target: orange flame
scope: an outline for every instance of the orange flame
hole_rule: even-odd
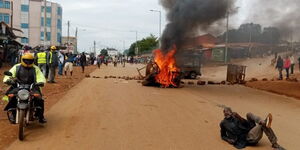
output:
[[[179,74],[179,69],[176,65],[175,55],[176,53],[176,48],[174,48],[174,49],[170,51],[165,55],[164,55],[160,49],[154,50],[154,56],[155,56],[154,60],[157,65],[159,68],[159,72],[155,79],[156,79],[156,82],[160,83],[162,86],[167,87],[173,86],[174,87],[178,87],[178,86],[174,81],[174,80]]]

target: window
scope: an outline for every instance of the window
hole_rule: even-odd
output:
[[[41,37],[40,39],[43,41],[44,39],[44,32],[41,32],[40,38]]]
[[[46,37],[47,37],[47,41],[50,41],[51,39],[51,32],[47,32]]]
[[[21,43],[29,43],[29,42],[28,38],[24,37],[26,38],[21,38]]]
[[[63,8],[59,7],[57,9],[57,14],[60,16],[62,16],[62,9]]]
[[[62,29],[62,23],[61,19],[58,19],[57,22],[57,27],[58,29]]]
[[[46,21],[46,25],[47,27],[51,27],[51,18],[47,18]]]
[[[49,13],[53,12],[52,11],[52,8],[51,7],[47,7],[47,8],[46,12]]]
[[[44,17],[41,17],[41,26],[44,26]]]
[[[21,23],[21,28],[29,29],[27,28],[29,28],[29,24],[25,23]]]
[[[29,12],[29,5],[21,5],[21,11],[24,12]]]
[[[49,13],[53,12],[52,11],[52,7],[48,6],[46,8],[46,12]],[[44,12],[44,6],[42,6],[41,9],[42,12]]]
[[[57,33],[57,42],[60,43],[61,43],[61,33]]]
[[[0,8],[4,8],[4,1],[2,0],[0,0]]]
[[[11,15],[7,14],[0,13],[0,21],[3,21],[7,24],[11,23],[10,22],[10,16]]]
[[[10,9],[10,2],[9,1],[5,1],[4,4],[4,8],[9,9]]]

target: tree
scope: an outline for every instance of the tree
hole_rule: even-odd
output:
[[[263,38],[261,39],[263,43],[272,44],[276,44],[280,42],[280,33],[278,29],[274,27],[267,27],[266,29],[265,27],[261,37]]]
[[[243,24],[237,29],[233,29],[228,31],[228,41],[232,43],[241,43],[256,42],[268,44],[278,44],[280,40],[281,37],[279,31],[276,27],[268,27],[263,29],[263,32],[261,25],[257,24],[249,23],[245,23],[247,24]],[[226,32],[219,38],[222,38],[224,42],[226,37]]]
[[[138,44],[139,53],[143,53],[154,49],[158,47],[158,43],[159,43],[157,39],[157,37],[155,37],[155,36],[151,34],[151,35],[139,41],[138,40],[136,45],[136,42],[132,44],[131,45],[129,49],[128,56],[133,56],[137,55],[135,53],[136,47]]]
[[[107,49],[102,49],[100,53],[100,55],[104,56],[108,56],[108,52]]]

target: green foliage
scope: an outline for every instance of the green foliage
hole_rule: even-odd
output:
[[[108,52],[107,49],[102,49],[100,53],[101,56],[108,56]]]
[[[157,39],[157,37],[155,37],[155,36],[151,34],[151,35],[145,38],[144,38],[136,43],[136,42],[132,44],[131,45],[127,54],[129,56],[133,56],[137,55],[135,53],[136,47],[138,44],[139,54],[140,54],[154,49],[158,47],[158,43],[159,43]]]
[[[242,43],[255,42],[269,44],[278,44],[280,40],[281,36],[279,32],[278,28],[273,27],[269,27],[262,29],[261,25],[257,24],[249,23],[245,23],[247,24],[243,24],[237,29],[235,29],[229,30],[228,35],[228,39],[230,43]],[[224,41],[225,41],[226,35],[226,31],[221,37],[223,40]]]

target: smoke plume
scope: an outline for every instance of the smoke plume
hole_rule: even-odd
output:
[[[166,26],[166,28],[162,36],[161,43],[161,50],[166,51],[175,46],[179,49],[182,45],[184,40],[185,39],[193,35],[198,30],[204,30],[208,29],[211,25],[221,19],[226,17],[227,12],[232,12],[235,0],[160,0],[161,5],[166,9],[167,13],[167,18],[169,22]]]
[[[298,36],[300,33],[299,28],[300,30],[300,15],[299,11],[300,1],[298,0],[255,0],[250,3],[249,7],[250,7],[248,19],[249,20],[256,23],[259,23],[265,26],[273,26],[277,27],[280,31],[281,37],[289,41],[292,37],[292,33],[294,37],[294,40],[300,40],[300,37]]]

